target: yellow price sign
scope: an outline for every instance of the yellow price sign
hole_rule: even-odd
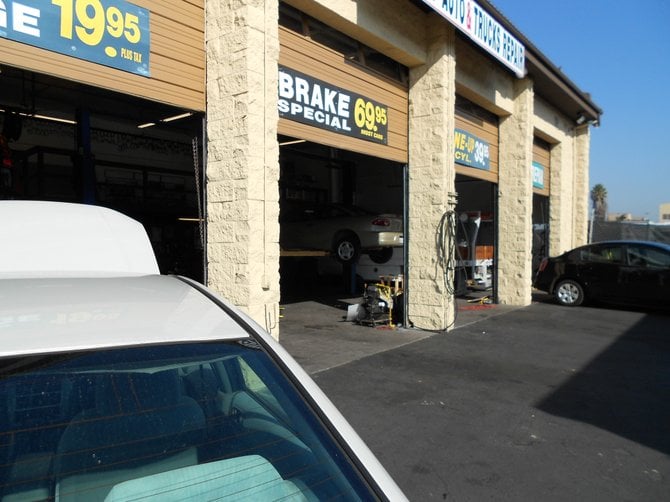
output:
[[[136,44],[141,40],[141,32],[139,28],[139,17],[129,12],[123,12],[115,6],[104,7],[101,0],[52,0],[52,3],[61,9],[60,22],[60,36],[69,39],[73,39],[73,30],[79,40],[87,45],[96,46],[101,42],[106,32],[113,38],[125,37],[127,43]]]
[[[380,126],[386,126],[387,122],[387,108],[379,105],[375,105],[373,101],[368,101],[361,97],[359,97],[355,103],[354,112],[355,122],[358,128],[365,128],[372,131],[377,131]]]
[[[369,137],[376,140],[386,140],[388,119],[387,114],[388,108],[371,100],[359,96],[355,101],[354,106],[354,120],[355,124],[359,129],[361,135]]]

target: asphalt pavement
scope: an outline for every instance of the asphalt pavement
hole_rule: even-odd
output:
[[[460,302],[456,328],[444,334],[403,328],[385,329],[360,326],[345,320],[347,300],[298,301],[284,305],[279,340],[307,370],[373,450],[411,501],[479,501],[483,500],[602,501],[649,501],[670,500],[670,314],[597,307],[564,308],[542,299],[525,308]]]

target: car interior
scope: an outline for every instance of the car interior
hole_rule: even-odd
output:
[[[173,500],[317,500],[337,498],[356,491],[362,482],[326,433],[321,430],[315,416],[305,410],[305,403],[260,350],[238,345],[216,343],[181,345],[182,355],[171,346],[112,350],[60,357],[50,360],[17,360],[14,364],[18,369],[0,380],[0,461],[0,501],[55,500],[71,501],[148,499]]]

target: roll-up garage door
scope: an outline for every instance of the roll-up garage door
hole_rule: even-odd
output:
[[[280,58],[279,107],[280,118],[278,126],[279,134],[302,139],[329,146],[404,163],[408,162],[408,90],[406,85],[386,77],[347,59],[342,53],[318,43],[305,36],[280,26]]]
[[[533,163],[532,167],[533,185],[533,189],[534,193],[545,196],[549,196],[550,192],[550,144],[539,138],[535,137],[533,143]]]
[[[455,121],[455,152],[456,172],[473,178],[485,180],[494,183],[498,182],[499,163],[498,159],[499,145],[498,117],[484,109],[460,96],[457,95]]]
[[[135,0],[131,2],[119,0],[113,4],[97,4],[100,8],[91,8],[92,3],[81,0],[66,2],[48,2],[40,0],[24,0],[19,14],[16,7],[19,2],[0,3],[0,31],[5,23],[10,27],[0,41],[0,63],[27,70],[196,111],[205,111],[205,77],[204,0]]]

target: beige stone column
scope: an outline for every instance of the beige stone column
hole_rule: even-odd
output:
[[[500,142],[499,157],[498,242],[498,299],[501,304],[526,305],[531,304],[532,274],[532,181],[533,109],[533,93],[532,82],[527,78],[515,82],[514,110],[512,115],[500,120],[499,133]]]
[[[588,237],[588,228],[591,204],[590,199],[589,174],[590,134],[590,126],[583,126],[575,130],[575,178],[574,182],[575,186],[573,233],[572,238],[572,248],[587,243]]]
[[[405,233],[408,240],[408,317],[416,328],[442,330],[450,327],[454,319],[453,296],[449,294],[447,284],[453,284],[453,275],[446,270],[443,262],[439,260],[436,241],[443,215],[448,210],[454,208],[455,174],[454,160],[455,94],[455,36],[453,27],[436,16],[430,16],[427,28],[427,64],[410,70],[409,141],[409,175],[408,228]]]
[[[277,133],[277,75],[279,48],[277,28],[278,0],[206,0],[207,110],[207,221],[208,285],[244,311],[278,338],[279,264],[278,182],[279,176]]]
[[[553,147],[551,153],[551,169],[549,245],[549,256],[555,256],[573,248],[573,242],[575,171],[574,167],[575,153],[574,147],[575,143],[573,133],[568,131],[561,142]]]

